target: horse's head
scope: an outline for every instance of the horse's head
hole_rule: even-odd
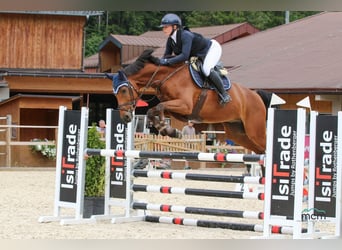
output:
[[[136,60],[135,62],[127,66],[123,69],[119,70],[117,74],[111,75],[107,74],[107,77],[112,80],[113,88],[114,95],[116,96],[121,117],[124,122],[130,122],[133,118],[133,112],[137,105],[138,100],[140,99],[143,94],[143,91],[140,91],[140,88],[146,86],[151,78],[152,73],[153,73],[157,66],[153,64],[155,58],[151,55],[154,51],[152,49],[148,49],[143,52]],[[145,63],[151,63],[155,66],[151,70],[149,69],[143,71],[141,70],[145,67]]]
[[[114,75],[108,76],[113,82],[113,91],[118,103],[118,108],[120,111],[120,115],[124,122],[130,122],[133,118],[133,112],[137,105],[138,101],[145,92],[150,88],[160,88],[160,85],[167,80],[172,73],[170,74],[167,67],[161,67],[159,64],[159,59],[153,56],[152,57],[153,50],[151,49],[146,50],[137,58],[135,62],[127,66]]]
[[[118,104],[118,108],[120,112],[121,119],[125,122],[131,122],[133,118],[133,112],[135,108],[140,97],[139,90],[135,84],[129,81],[127,77],[124,72],[120,70],[119,72],[112,77],[113,91],[115,96],[116,96]]]

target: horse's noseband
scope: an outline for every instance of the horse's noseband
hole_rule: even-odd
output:
[[[136,107],[138,99],[140,99],[140,94],[138,90],[132,85],[130,81],[127,81],[126,84],[119,87],[118,90],[122,87],[126,86],[128,89],[130,97],[130,101],[127,102],[122,104],[118,105],[117,110],[120,110],[129,112],[133,112],[133,111]],[[134,96],[133,92],[135,92],[138,94],[137,98],[134,98]],[[130,108],[126,108],[127,106],[131,106]]]

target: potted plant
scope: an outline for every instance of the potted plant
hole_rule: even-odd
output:
[[[34,145],[30,146],[30,147],[33,152],[38,152],[43,156],[49,159],[55,160],[56,158],[56,147],[53,143],[52,145]],[[31,140],[33,142],[49,142],[49,140],[45,138],[44,140],[38,139],[36,138]]]
[[[86,161],[85,185],[84,198],[84,206],[83,217],[88,219],[92,215],[104,213],[104,201],[105,179],[105,157],[99,156],[90,156]],[[90,148],[102,149],[105,148],[105,141],[101,140],[100,133],[98,132],[95,123],[88,131],[87,147]]]

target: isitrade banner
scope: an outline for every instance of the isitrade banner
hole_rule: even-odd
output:
[[[79,149],[79,138],[80,130],[81,112],[79,111],[69,110],[71,111],[65,111],[64,126],[64,136],[62,142],[62,149],[61,174],[60,193],[60,201],[76,203],[77,191],[77,181],[79,165],[78,161]]]
[[[126,199],[126,158],[121,156],[115,157],[110,157],[110,198],[115,198]],[[126,149],[127,133],[127,124],[122,121],[119,114],[119,111],[113,109],[111,113],[112,114],[111,123],[111,144],[110,148],[117,150],[122,150]]]
[[[337,159],[338,155],[337,152],[338,148],[337,146],[338,142],[337,127],[337,116],[325,115],[319,115],[317,118],[316,129],[315,156],[315,168],[314,201],[314,205],[316,216],[321,216],[320,212],[324,211],[324,216],[329,217],[336,217],[336,201],[337,179]]]
[[[271,201],[270,215],[280,216],[284,216],[288,219],[293,219],[294,215],[295,191],[296,161],[297,127],[297,110],[277,110],[274,115],[275,122],[274,125],[273,154],[272,161],[272,176]]]

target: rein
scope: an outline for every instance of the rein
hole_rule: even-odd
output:
[[[159,86],[156,86],[160,89],[162,86],[162,85],[174,75],[184,67],[188,64],[184,63],[183,65],[179,67],[174,71],[168,75],[165,79],[160,82]]]
[[[157,90],[157,96],[161,98],[161,92],[160,90],[164,83],[168,80],[184,67],[187,65],[186,63],[181,66],[168,75],[162,80],[161,80],[159,84],[154,87],[153,86],[157,81],[153,81],[155,77],[159,71],[160,67],[160,65],[158,65],[158,66],[147,83],[143,88],[141,92],[140,89],[135,88],[133,84],[129,81],[127,82],[129,87],[129,91],[131,99],[131,101],[122,104],[117,107],[118,110],[131,111],[135,109],[138,101],[149,87],[153,87]],[[137,95],[136,99],[134,97],[133,90]],[[124,107],[127,106],[132,106],[131,108],[125,109]]]
[[[171,73],[167,76],[161,81],[160,82],[158,86],[156,86],[157,93],[158,97],[161,97],[161,88],[165,83],[168,80],[183,68],[187,65],[185,62],[184,64],[176,69]]]

